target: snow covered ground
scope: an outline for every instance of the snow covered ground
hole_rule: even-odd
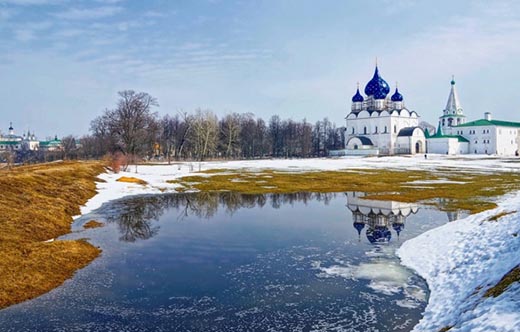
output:
[[[502,212],[520,211],[520,192],[506,196],[496,209],[486,211],[445,225],[422,234],[415,238],[405,242],[397,252],[403,264],[413,269],[426,280],[431,291],[430,299],[423,318],[413,331],[438,331],[445,326],[454,326],[449,331],[520,331],[520,283],[513,284],[508,290],[498,297],[483,298],[482,296],[489,287],[494,285],[508,272],[520,263],[520,212],[515,212],[504,216],[496,221],[488,221],[489,218]]]
[[[442,327],[453,326],[449,331],[520,331],[520,284],[516,283],[500,296],[496,298],[483,298],[484,291],[499,281],[503,275],[520,263],[520,212],[509,214],[496,221],[486,221],[489,217],[501,212],[520,211],[520,192],[502,198],[496,209],[483,212],[432,230],[404,243],[398,252],[403,264],[417,271],[428,283],[431,293],[424,317],[413,331],[439,331]],[[83,215],[111,200],[131,195],[174,192],[177,185],[165,182],[189,175],[197,175],[198,171],[213,169],[242,169],[253,170],[272,169],[298,172],[316,170],[360,169],[433,170],[440,167],[487,172],[495,170],[520,171],[520,159],[498,159],[494,157],[480,156],[453,157],[441,155],[429,155],[427,160],[424,156],[402,157],[362,157],[309,159],[286,159],[218,162],[182,163],[171,165],[150,165],[132,167],[129,172],[105,173],[99,177],[106,181],[97,184],[98,192],[81,210]],[[146,186],[115,181],[123,176],[135,177],[149,182]]]

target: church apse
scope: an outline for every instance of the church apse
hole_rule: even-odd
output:
[[[418,204],[408,203],[404,203],[393,201],[386,201],[365,199],[366,193],[360,192],[345,192],[347,199],[347,206],[352,213],[353,225],[357,231],[360,240],[362,231],[366,228],[365,234],[370,243],[385,243],[390,241],[394,233],[399,238],[400,232],[404,229],[406,219],[409,215],[417,213],[419,209]]]

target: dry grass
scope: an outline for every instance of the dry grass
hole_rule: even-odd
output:
[[[488,218],[488,221],[496,221],[503,217],[517,212],[518,211],[505,211],[497,214]]]
[[[145,181],[141,179],[133,177],[125,177],[123,176],[116,180],[117,181],[119,182],[132,183],[143,185],[147,185],[148,183]]]
[[[88,229],[90,229],[102,227],[105,225],[101,222],[99,222],[95,220],[91,220],[89,221],[83,225],[83,228]]]
[[[438,331],[441,332],[446,332],[450,330],[452,330],[450,329],[454,326],[446,326],[442,328]]]
[[[104,169],[100,163],[88,162],[61,162],[41,165],[19,167],[9,171],[0,171],[0,253],[0,308],[38,296],[58,286],[73,275],[76,270],[86,265],[100,254],[100,250],[82,240],[44,242],[70,232],[71,217],[80,213],[79,207],[95,194],[95,179]]]
[[[496,297],[500,295],[512,284],[516,282],[520,282],[520,264],[510,271],[505,275],[503,277],[497,284],[489,289],[485,292],[484,297]]]
[[[183,185],[182,190],[194,189],[204,191],[227,191],[251,194],[270,193],[321,192],[334,192],[357,191],[369,193],[369,199],[392,200],[406,202],[416,202],[434,205],[444,210],[464,210],[474,213],[497,207],[493,200],[497,197],[515,189],[520,189],[520,174],[512,172],[488,173],[476,173],[462,172],[451,169],[440,169],[434,173],[429,171],[372,170],[356,170],[311,172],[285,172],[269,170],[256,173],[247,171],[234,171],[224,170],[220,173],[213,170],[207,173],[212,176],[190,176],[168,182]],[[417,180],[442,180],[437,182],[418,184],[410,183]],[[465,183],[454,183],[448,181],[456,181]]]

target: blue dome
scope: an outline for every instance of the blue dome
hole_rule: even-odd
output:
[[[360,94],[359,89],[360,88],[358,88],[355,95],[352,98],[352,102],[363,102],[364,100],[363,96]]]
[[[372,243],[382,243],[389,242],[391,239],[391,233],[389,229],[385,226],[377,226],[379,227],[367,229],[366,233],[367,239]]]
[[[388,93],[386,93],[381,89],[377,91],[373,94],[374,99],[385,99]]]
[[[391,100],[395,102],[401,102],[403,101],[403,97],[399,92],[397,86],[395,92],[391,97]]]
[[[390,90],[388,83],[380,76],[378,71],[378,67],[376,66],[373,78],[368,82],[366,86],[364,91],[367,96],[374,96],[375,99],[385,99],[388,94]]]
[[[397,232],[398,236],[400,233],[404,228],[404,224],[397,223],[393,223],[392,226],[392,228]]]
[[[354,227],[358,232],[359,235],[365,226],[365,224],[364,223],[354,222],[353,225]]]

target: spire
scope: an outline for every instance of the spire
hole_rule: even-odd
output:
[[[10,131],[14,130],[12,126],[12,122],[10,122],[10,126],[8,130]]]
[[[455,82],[454,77],[452,74],[451,87],[451,88],[448,100],[446,105],[445,112],[447,114],[456,114],[458,110],[462,110],[459,99],[457,91],[455,87]]]

